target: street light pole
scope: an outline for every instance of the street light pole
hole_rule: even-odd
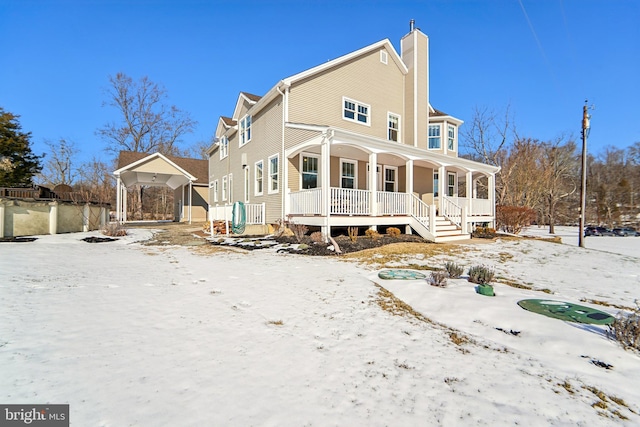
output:
[[[581,202],[579,228],[579,247],[584,248],[584,234],[586,214],[586,177],[587,155],[587,134],[590,127],[588,111],[588,105],[587,107],[588,100],[586,100],[583,108],[582,131],[582,156],[581,179],[581,192],[580,190]]]

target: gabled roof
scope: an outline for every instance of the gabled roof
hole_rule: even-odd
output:
[[[223,116],[221,116],[220,119],[227,128],[232,127],[237,125],[237,121],[231,118]]]
[[[232,118],[232,120],[236,121],[240,119],[240,112],[244,102],[249,103],[251,107],[258,102],[262,97],[257,95],[255,95],[245,92],[240,92]]]
[[[395,50],[389,39],[385,39],[378,42],[332,60],[320,65],[307,70],[284,79],[282,80],[286,85],[290,85],[295,82],[309,77],[322,72],[328,69],[338,66],[357,57],[382,48],[385,47],[389,53],[391,58],[405,75],[409,72],[401,58]]]
[[[125,173],[130,171],[146,163],[149,163],[156,159],[162,159],[168,164],[176,169],[176,172],[181,174],[189,181],[199,181],[198,184],[208,184],[208,161],[204,160],[164,155],[157,153],[152,154],[128,151],[120,151],[118,159],[118,169],[114,171],[114,175],[121,176]],[[144,183],[141,179],[139,183]]]

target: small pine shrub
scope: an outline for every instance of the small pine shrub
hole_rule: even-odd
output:
[[[373,239],[377,239],[381,237],[377,230],[372,229],[368,229],[365,231],[365,235],[368,237]]]
[[[447,261],[444,266],[450,278],[452,278],[456,279],[461,277],[464,271],[464,268],[454,262]]]
[[[386,229],[386,234],[392,237],[396,237],[400,235],[400,229],[399,229],[395,227],[390,227]]]
[[[124,236],[128,235],[126,230],[121,223],[113,222],[113,223],[109,223],[104,226],[102,230],[102,234],[112,237]]]
[[[484,266],[472,266],[469,270],[469,276],[468,281],[472,283],[479,284],[486,284],[490,283],[493,279],[495,274],[493,270],[488,267]]]
[[[635,350],[640,351],[640,306],[631,314],[623,313],[618,314],[614,323],[608,326],[609,330],[609,336],[621,344],[626,349],[630,348]]]
[[[428,279],[428,281],[431,286],[442,287],[447,287],[447,281],[449,274],[444,270],[436,270],[432,271]]]
[[[318,244],[327,242],[326,241],[326,239],[323,233],[319,231],[318,231],[311,233],[310,237],[312,241],[313,242]]]
[[[348,235],[350,239],[352,242],[356,242],[358,237],[359,231],[358,227],[348,227],[347,232],[348,230]]]

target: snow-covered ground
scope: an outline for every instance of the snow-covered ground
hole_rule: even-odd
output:
[[[538,426],[640,425],[640,357],[606,338],[604,327],[563,322],[525,311],[515,304],[523,298],[553,299],[593,306],[615,315],[619,311],[611,305],[592,305],[589,300],[632,308],[640,293],[640,237],[589,237],[586,250],[577,247],[577,230],[557,228],[566,245],[527,239],[462,245],[456,254],[406,257],[401,263],[437,266],[450,259],[466,266],[488,264],[501,278],[531,288],[523,289],[496,283],[494,298],[478,295],[465,279],[450,280],[447,288],[430,287],[425,281],[381,280],[376,269],[339,259],[280,254],[272,250],[242,252],[199,252],[197,248],[144,246],[138,242],[149,237],[148,230],[134,229],[128,237],[109,243],[89,244],[79,240],[94,232],[41,237],[33,243],[0,243],[0,403],[70,403],[72,426],[422,426],[515,425]],[[396,315],[380,307],[394,302],[379,284],[423,315]],[[527,233],[547,234],[545,230],[531,229]]]

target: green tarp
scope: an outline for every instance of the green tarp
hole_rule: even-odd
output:
[[[572,322],[605,325],[613,323],[615,319],[613,316],[596,309],[566,302],[550,300],[532,299],[518,301],[519,306],[526,310],[561,320]]]

